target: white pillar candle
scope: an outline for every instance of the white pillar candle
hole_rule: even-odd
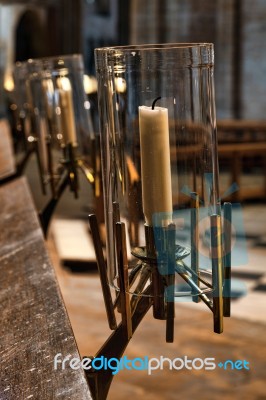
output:
[[[142,197],[143,205],[143,210],[147,224],[153,226],[153,213],[164,213],[164,218],[155,218],[163,225],[169,224],[172,220],[172,213],[173,209],[172,200],[171,175],[170,152],[169,135],[168,112],[168,108],[156,107],[155,108],[144,106],[139,106],[139,113],[140,142],[141,156]]]
[[[53,107],[54,89],[52,79],[48,78],[42,80],[42,86],[45,104],[47,116],[51,121],[53,119],[53,115],[54,111]]]
[[[74,108],[72,96],[72,90],[70,80],[64,76],[59,78],[58,77],[59,98],[59,102],[61,110],[62,129],[63,131],[62,133],[64,138],[65,144],[71,143],[73,145],[77,145],[77,139],[75,121]]]

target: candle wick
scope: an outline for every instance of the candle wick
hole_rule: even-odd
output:
[[[161,96],[158,97],[153,101],[152,106],[152,110],[154,110],[155,104],[157,101],[161,99]]]

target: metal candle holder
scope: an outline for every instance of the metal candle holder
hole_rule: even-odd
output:
[[[61,160],[61,166],[59,169],[59,176],[55,179],[53,171],[51,152],[51,149],[49,143],[47,143],[47,149],[49,156],[50,183],[51,187],[52,197],[42,211],[39,212],[39,216],[45,236],[46,236],[51,218],[56,207],[66,187],[69,187],[71,192],[73,192],[75,198],[78,198],[79,186],[78,170],[82,172],[89,184],[92,184],[95,192],[98,191],[98,196],[102,194],[98,187],[101,183],[98,183],[99,177],[97,173],[97,167],[96,163],[97,161],[95,158],[95,165],[88,167],[81,158],[76,155],[76,147],[69,143],[63,148],[63,157]]]
[[[20,108],[25,120],[22,126],[26,128],[26,117],[28,122],[27,129],[24,133],[28,149],[36,154],[42,192],[46,195],[48,183],[50,186],[51,198],[39,215],[43,228],[44,234],[46,235],[52,214],[58,202],[66,187],[69,186],[75,197],[78,197],[79,186],[78,171],[82,172],[88,182],[94,186],[94,192],[98,199],[102,196],[101,181],[99,177],[99,150],[91,119],[88,100],[84,88],[84,73],[83,56],[76,54],[35,59],[31,59],[24,63],[17,63],[16,68],[16,83]]]
[[[102,289],[109,327],[114,331],[96,355],[96,357],[104,356],[108,358],[113,357],[120,358],[138,326],[151,306],[154,318],[166,320],[166,342],[174,342],[175,298],[175,275],[180,276],[191,288],[191,294],[194,302],[203,301],[211,311],[213,316],[214,333],[223,333],[223,317],[230,317],[231,277],[231,218],[232,208],[230,203],[224,203],[223,215],[214,214],[210,216],[211,222],[211,235],[212,282],[207,281],[203,276],[205,272],[198,267],[198,239],[192,233],[191,248],[184,247],[176,244],[176,228],[174,224],[170,224],[165,228],[155,228],[145,225],[145,235],[146,245],[142,247],[137,247],[132,250],[132,254],[137,261],[134,267],[130,270],[127,257],[126,238],[126,225],[119,220],[119,208],[116,202],[114,208],[116,216],[115,229],[116,255],[118,266],[118,281],[119,291],[113,301],[107,276],[107,271],[102,249],[96,216],[92,214],[89,219],[95,250]],[[91,388],[96,399],[105,399],[113,378],[112,371],[107,369],[103,371],[89,372],[88,377]],[[196,207],[191,209],[191,218],[193,230],[197,235],[198,213],[198,197],[195,193],[193,202]],[[115,308],[121,315],[121,322],[118,326],[115,314]],[[191,253],[191,266],[186,265],[185,259]],[[135,285],[135,289],[131,292],[133,285]]]
[[[203,302],[213,314],[214,333],[223,333],[223,316],[230,316],[230,292],[231,204],[226,204],[222,213],[219,198],[219,175],[218,168],[214,88],[214,51],[212,43],[166,43],[166,44],[118,46],[95,49],[96,68],[98,84],[103,184],[105,205],[106,241],[106,266],[102,256],[98,262],[109,324],[115,331],[102,348],[103,354],[108,347],[113,345],[113,354],[119,356],[134,333],[136,327],[135,318],[137,314],[139,323],[151,306],[154,318],[164,320],[166,325],[166,342],[174,342],[175,300],[189,295],[194,303]],[[97,374],[97,379],[102,383],[96,391],[96,398],[105,398],[112,376],[111,371]],[[95,217],[90,216],[91,226],[97,255],[102,253]],[[121,324],[116,328],[114,317],[114,309],[121,313]],[[116,299],[110,301],[110,286],[116,290]]]

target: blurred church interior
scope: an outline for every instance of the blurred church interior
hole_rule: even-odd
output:
[[[2,189],[6,178],[6,162],[12,170],[21,157],[25,148],[18,138],[18,122],[13,73],[15,63],[38,58],[72,54],[82,54],[86,76],[95,79],[94,48],[106,46],[154,43],[214,43],[215,55],[215,90],[221,199],[235,203],[242,214],[244,230],[242,238],[247,256],[245,262],[232,270],[234,292],[239,293],[232,302],[232,318],[227,321],[222,340],[209,333],[210,323],[207,313],[201,305],[196,309],[194,303],[176,303],[176,339],[172,347],[164,342],[160,324],[148,314],[125,352],[130,358],[146,355],[150,357],[163,356],[219,357],[224,354],[225,358],[248,359],[251,366],[250,371],[231,371],[217,370],[206,373],[199,371],[158,371],[148,378],[143,371],[122,371],[114,379],[107,399],[118,400],[131,396],[147,400],[204,398],[213,400],[230,399],[265,400],[265,338],[266,270],[265,266],[266,246],[266,81],[266,1],[260,0],[220,0],[33,0],[0,0],[0,157]],[[81,356],[95,354],[109,334],[87,217],[94,205],[93,190],[81,175],[79,196],[76,200],[68,189],[64,192],[52,216],[46,240],[49,255],[52,261]],[[31,154],[22,174],[27,178],[37,212],[43,208],[48,197],[42,193],[35,154]],[[99,133],[98,111],[92,121],[94,133]],[[91,96],[91,105],[97,111],[97,96]],[[76,400],[78,397],[49,397],[48,393],[46,398],[69,398]],[[6,399],[25,398],[22,394],[17,398],[14,394]]]

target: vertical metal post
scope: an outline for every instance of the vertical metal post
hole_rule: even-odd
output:
[[[114,254],[114,265],[116,265],[118,261],[117,248],[116,240],[117,241],[116,225],[119,221],[120,223],[120,210],[118,202],[113,202],[113,235],[115,243],[114,242],[115,247]],[[118,290],[116,300],[117,310],[120,314],[121,313],[120,300],[120,290],[119,292]],[[119,289],[120,287],[120,280],[118,277],[117,281],[117,285]]]
[[[121,310],[122,324],[123,328],[128,340],[132,337],[132,326],[131,313],[129,292],[128,269],[127,253],[126,246],[126,241],[125,224],[117,221],[116,226],[116,246],[118,266],[119,277],[120,297],[120,304]]]
[[[224,271],[224,278],[223,299],[223,315],[226,317],[230,317],[231,311],[231,237],[232,231],[231,227],[232,219],[232,207],[231,203],[224,203],[224,210],[223,233],[223,244],[224,248],[223,249],[224,253],[223,257]]]
[[[166,299],[166,342],[171,344],[174,340],[174,329],[175,307],[175,295],[174,297],[175,289],[175,266],[176,262],[175,257],[175,224],[170,224],[167,229],[167,234],[166,238],[167,242],[167,276]]]
[[[153,300],[153,314],[154,318],[164,320],[166,319],[166,315],[165,292],[165,287],[162,274],[160,273],[159,268],[157,256],[157,252],[155,246],[154,232],[154,228],[149,226],[145,224],[145,236],[146,242],[147,256],[154,259],[154,263],[152,266],[152,287],[154,299]],[[156,234],[163,233],[163,228],[156,228]]]
[[[54,197],[56,196],[56,192],[54,176],[53,160],[52,153],[51,143],[49,140],[47,143],[47,144],[48,164],[50,184],[52,195]]]
[[[191,268],[198,276],[199,270],[199,255],[198,251],[199,241],[199,229],[198,225],[199,221],[199,196],[196,192],[192,192],[191,195]],[[195,291],[192,290],[192,302],[198,303],[200,300],[199,296],[195,295]],[[200,282],[196,275],[192,274],[192,278],[195,284],[200,288]]]
[[[223,333],[223,276],[222,253],[221,218],[219,215],[215,214],[211,216],[211,243],[212,265],[213,289],[213,308],[214,330],[215,333]]]
[[[103,254],[101,243],[97,220],[96,216],[93,214],[89,215],[89,219],[92,236],[94,245],[99,274],[100,278],[101,284],[104,300],[109,326],[111,330],[115,330],[117,327],[112,298],[107,276],[106,266]]]

